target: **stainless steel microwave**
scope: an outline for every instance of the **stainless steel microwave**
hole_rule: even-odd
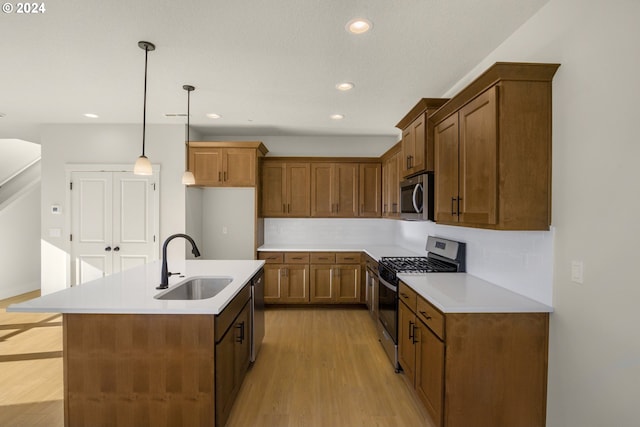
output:
[[[400,213],[402,219],[410,220],[433,221],[434,217],[434,175],[431,173],[426,173],[406,179],[400,183]]]

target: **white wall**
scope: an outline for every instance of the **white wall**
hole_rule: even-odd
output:
[[[206,188],[202,190],[202,259],[255,259],[255,188]]]
[[[630,427],[638,425],[638,397],[640,393],[640,337],[637,331],[640,323],[640,284],[638,280],[638,240],[640,236],[640,181],[637,174],[640,151],[636,121],[640,113],[640,81],[637,76],[640,65],[640,25],[640,1],[619,0],[584,2],[577,0],[552,0],[501,45],[450,92],[454,93],[495,61],[558,62],[562,64],[553,82],[553,222],[555,229],[553,297],[555,312],[551,315],[547,423],[547,427]],[[584,284],[571,282],[571,263],[574,259],[584,263]]]
[[[141,125],[93,125],[45,125],[41,138],[42,154],[41,234],[42,239],[41,254],[41,277],[43,294],[62,289],[68,286],[70,281],[68,268],[70,247],[67,223],[69,208],[66,203],[65,165],[76,163],[133,164],[141,152],[142,132]],[[160,243],[171,234],[185,231],[185,187],[181,183],[181,177],[184,170],[184,125],[147,125],[146,134],[146,153],[151,162],[161,166],[160,183]],[[169,247],[169,259],[184,259],[184,241],[178,240],[171,243]],[[61,206],[62,214],[56,215],[51,214],[50,207],[55,204]],[[52,228],[63,230],[61,237],[50,237]]]
[[[40,185],[35,185],[27,192],[0,210],[0,272],[0,300],[35,290],[40,289]]]

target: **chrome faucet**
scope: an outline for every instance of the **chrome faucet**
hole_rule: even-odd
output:
[[[169,242],[174,239],[179,237],[185,239],[189,241],[192,247],[192,253],[195,257],[199,257],[200,253],[194,240],[188,235],[179,233],[180,234],[174,234],[168,237],[165,241],[163,245],[162,252],[162,260],[161,281],[160,285],[155,289],[164,289],[168,288],[168,278],[172,275],[181,273],[172,273],[168,271],[167,260],[167,247]]]

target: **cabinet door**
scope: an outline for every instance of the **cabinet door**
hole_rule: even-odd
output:
[[[283,297],[282,293],[281,272],[282,265],[278,264],[264,264],[264,295],[265,303],[280,303]]]
[[[295,217],[308,217],[310,214],[310,190],[311,186],[310,179],[310,163],[291,163],[286,165],[286,195],[287,211],[285,215]]]
[[[414,335],[415,333],[416,318],[414,313],[403,303],[399,301],[398,306],[398,356],[399,362],[405,374],[411,383],[414,384],[415,378],[416,348]]]
[[[223,149],[219,148],[203,147],[189,147],[189,167],[195,178],[196,185],[205,186],[215,186],[222,185],[222,163]]]
[[[340,303],[356,303],[360,302],[360,297],[361,281],[360,277],[361,267],[360,265],[338,265],[333,267],[334,275],[335,279],[333,289],[333,300]]]
[[[399,187],[400,183],[401,153],[397,152],[389,161],[389,188],[388,207],[389,217],[399,217],[400,199],[400,192]]]
[[[334,174],[336,193],[335,201],[336,205],[336,214],[333,216],[344,217],[358,217],[358,177],[359,171],[358,164],[348,163],[337,163],[335,166],[335,174]]]
[[[459,184],[460,222],[480,224],[496,224],[497,218],[497,115],[496,107],[497,86],[494,86],[463,107],[459,113]]]
[[[333,300],[333,291],[334,277],[333,279],[334,270],[332,265],[325,265],[319,264],[317,265],[311,265],[310,299],[310,302],[315,303],[331,303]]]
[[[251,346],[250,341],[251,337],[250,300],[239,315],[234,325],[235,342],[234,355],[236,361],[235,366],[235,372],[236,386],[239,388],[250,365],[250,358]]]
[[[285,166],[283,163],[269,162],[264,162],[262,166],[262,178],[261,182],[262,188],[262,215],[265,217],[279,217],[286,216],[286,187]]]
[[[413,136],[413,144],[414,144],[412,156],[410,160],[410,166],[409,173],[414,174],[425,170],[426,130],[426,118],[424,114],[421,114],[411,125],[411,129]]]
[[[381,192],[382,188],[381,183],[382,179],[381,175],[382,169],[380,164],[373,163],[371,164],[360,164],[359,169],[359,217],[381,217]]]
[[[415,156],[415,136],[410,125],[409,128],[405,129],[402,133],[402,137],[401,172],[402,176],[405,177],[411,174],[410,162],[411,158]]]
[[[311,163],[311,217],[326,217],[335,216],[334,185],[334,168],[333,164],[327,163]]]
[[[437,427],[443,426],[444,369],[445,357],[445,350],[444,343],[435,336],[421,320],[418,321],[416,356],[415,386],[418,396],[435,422]]]
[[[251,331],[249,302],[247,302],[243,309],[226,332],[221,341],[216,344],[215,351],[215,410],[216,426],[224,426],[227,420],[240,387],[250,363],[250,341]]]
[[[224,148],[223,167],[223,181],[225,186],[250,187],[256,184],[255,176],[256,168],[256,152],[254,149],[240,148]]]
[[[305,264],[289,264],[284,266],[285,270],[284,274],[286,279],[283,282],[283,296],[281,302],[288,303],[305,303],[309,302],[309,266]]]
[[[441,222],[448,223],[457,222],[458,218],[458,141],[459,137],[458,130],[458,115],[456,113],[439,123],[435,128],[434,133],[435,155],[435,222]]]

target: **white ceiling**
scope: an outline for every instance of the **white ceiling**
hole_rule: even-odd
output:
[[[46,12],[36,15],[2,14],[0,28],[0,114],[0,137],[13,137],[11,129],[28,128],[45,123],[142,123],[144,52],[136,44],[143,39],[154,43],[157,49],[149,54],[147,123],[185,123],[185,117],[165,118],[164,113],[186,113],[186,94],[181,85],[190,83],[197,88],[191,95],[191,125],[206,135],[397,135],[395,125],[421,97],[439,97],[536,12],[547,0],[186,0],[182,1],[154,0],[44,0]],[[373,22],[373,30],[359,37],[345,32],[345,23],[355,17],[365,17]],[[351,92],[338,92],[334,86],[343,80],[356,83]],[[334,113],[345,114],[343,121],[333,121],[328,116]],[[213,111],[223,117],[214,121],[204,115]],[[86,112],[100,114],[98,120],[82,117]]]

